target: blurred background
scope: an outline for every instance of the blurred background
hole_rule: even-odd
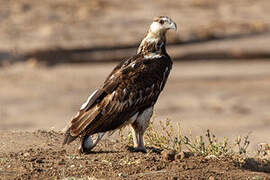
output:
[[[114,0],[110,1],[102,0],[45,0],[41,1],[31,0],[0,0],[0,130],[10,130],[63,129],[85,100],[101,84],[112,69],[121,59],[134,55],[137,47],[155,16],[164,15],[171,17],[178,25],[178,32],[169,32],[167,50],[174,62],[174,66],[167,84],[156,105],[155,116],[155,121],[170,119],[173,123],[180,122],[185,134],[191,131],[194,136],[204,133],[208,128],[219,137],[231,137],[250,135],[253,149],[260,142],[270,142],[270,13],[270,0],[264,0],[162,0],[132,0],[128,1]]]

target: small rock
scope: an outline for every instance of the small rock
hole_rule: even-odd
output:
[[[212,176],[211,176],[207,179],[210,180],[214,180],[216,179]]]
[[[64,159],[63,159],[59,161],[58,164],[59,165],[65,165],[65,163]]]
[[[175,159],[178,160],[184,160],[182,159],[187,158],[187,154],[184,152],[179,152],[181,153],[178,153],[175,155]]]
[[[127,178],[127,174],[121,173],[119,173],[118,176],[120,177]]]
[[[185,157],[185,155],[182,151],[181,153],[177,153],[175,156],[175,159],[178,160],[183,160]]]
[[[31,154],[27,152],[22,155],[25,157],[26,157],[30,155]]]
[[[45,162],[41,159],[36,160],[37,163],[43,163]]]
[[[43,169],[39,168],[35,168],[34,170],[40,173],[41,172],[43,172]]]
[[[127,174],[123,174],[122,176],[123,178],[127,178],[128,175]]]
[[[187,165],[187,169],[194,169],[196,166],[194,162],[188,162]]]
[[[163,150],[161,153],[163,160],[167,160],[171,161],[175,160],[176,151],[172,150]]]
[[[182,152],[178,153],[175,155],[175,159],[178,160],[182,160],[186,158],[188,158],[194,155],[192,154],[194,153],[188,152]]]
[[[186,164],[181,164],[180,167],[181,169],[186,170],[187,168]]]
[[[30,161],[34,161],[38,158],[34,157],[33,158],[32,157]]]
[[[217,159],[217,156],[213,155],[209,155],[204,158],[208,159]]]

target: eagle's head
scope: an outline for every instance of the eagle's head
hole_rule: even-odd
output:
[[[151,33],[165,33],[167,30],[172,29],[177,30],[177,26],[175,22],[172,21],[172,19],[166,16],[160,16],[158,17],[157,17],[153,19],[153,23],[150,25],[150,29],[149,29]]]
[[[137,51],[137,54],[144,54],[160,52],[166,53],[165,45],[166,43],[166,32],[170,29],[172,29],[177,30],[177,26],[175,22],[172,21],[172,19],[166,16],[160,16],[155,18],[154,17],[152,24],[151,24],[147,34],[143,40],[142,41]]]

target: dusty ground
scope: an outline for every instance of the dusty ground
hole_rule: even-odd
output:
[[[79,155],[74,152],[78,144],[75,143],[67,147],[60,146],[64,135],[51,131],[37,131],[35,132],[1,132],[1,147],[0,158],[0,171],[1,179],[61,179],[74,177],[88,179],[92,178],[105,179],[189,179],[270,179],[269,171],[264,169],[265,172],[259,172],[263,169],[248,163],[247,165],[241,166],[231,159],[226,157],[214,158],[195,157],[193,156],[171,161],[162,158],[159,150],[148,147],[148,154],[130,152],[127,147],[122,144],[110,141],[104,141],[96,147],[93,153],[86,155]]]

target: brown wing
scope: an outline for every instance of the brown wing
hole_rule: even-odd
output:
[[[136,113],[141,111],[150,106],[154,105],[160,93],[164,86],[168,76],[172,65],[171,59],[167,56],[163,56],[157,59],[143,59],[142,56],[137,55],[120,63],[109,76],[104,83],[103,87],[96,91],[94,95],[89,99],[88,103],[84,108],[80,110],[76,117],[71,122],[71,127],[68,129],[71,136],[75,137],[80,135],[89,134],[89,135],[100,132],[104,132],[116,129],[123,124]]]

